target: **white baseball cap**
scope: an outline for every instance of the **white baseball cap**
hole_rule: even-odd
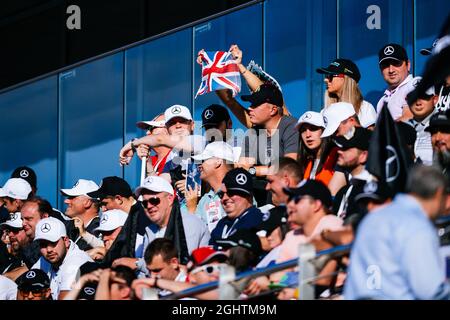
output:
[[[61,221],[57,219],[52,217],[48,217],[40,220],[36,226],[35,236],[34,240],[46,240],[52,242],[56,242],[62,237],[67,236],[66,229],[65,225]]]
[[[32,190],[31,185],[25,180],[21,178],[10,178],[0,190],[0,197],[9,197],[13,199],[15,199],[26,200]]]
[[[135,194],[137,197],[141,195],[142,190],[146,190],[156,192],[166,192],[170,194],[171,194],[175,193],[173,188],[169,182],[163,178],[158,176],[148,176],[143,182],[135,191]]]
[[[128,214],[122,210],[117,209],[113,209],[103,212],[102,215],[99,225],[100,226],[95,229],[97,231],[112,231],[118,228],[123,226],[128,217]]]
[[[172,105],[172,106],[166,109],[164,113],[165,119],[165,123],[168,123],[172,118],[179,117],[189,120],[193,120],[190,110],[186,107],[181,105]]]
[[[99,187],[95,182],[91,180],[79,179],[71,189],[61,189],[61,193],[65,196],[77,196],[86,195],[87,197],[87,193],[93,192],[98,190],[100,188]]]
[[[21,212],[10,213],[10,218],[6,221],[0,224],[1,225],[8,226],[12,228],[20,229],[24,228],[23,227],[21,216]]]
[[[136,123],[136,125],[137,127],[144,130],[148,130],[155,127],[162,128],[166,127],[165,126],[165,121],[140,121]]]
[[[296,125],[296,129],[299,129],[300,127],[303,123],[307,123],[318,127],[322,127],[325,128],[325,124],[324,123],[322,114],[318,112],[311,111],[307,111],[300,117]]]
[[[200,161],[209,159],[214,157],[228,161],[232,163],[234,162],[234,158],[233,149],[229,144],[223,141],[217,141],[215,142],[209,143],[205,148],[202,153],[192,157],[195,161],[196,160]]]
[[[352,104],[345,102],[338,102],[332,104],[323,110],[322,114],[323,116],[323,120],[325,125],[325,129],[321,136],[322,138],[330,136],[334,134],[338,128],[342,121],[347,119],[356,114],[355,110]]]

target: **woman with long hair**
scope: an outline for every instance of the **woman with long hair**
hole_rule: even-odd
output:
[[[321,181],[327,186],[333,176],[337,158],[337,148],[329,138],[321,138],[321,135],[324,130],[325,126],[322,115],[318,112],[308,111],[301,116],[296,126],[300,133],[298,159],[303,175],[303,179],[312,179]]]
[[[364,100],[360,89],[358,83],[361,77],[358,67],[351,60],[345,59],[336,59],[327,68],[320,68],[315,71],[321,74],[325,74],[324,82],[327,85],[324,98],[324,106],[326,108],[333,103],[340,102],[347,102],[353,105],[362,127],[367,128],[371,127],[376,123],[377,115],[375,109],[372,104]]]

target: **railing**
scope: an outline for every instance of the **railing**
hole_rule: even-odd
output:
[[[219,281],[215,281],[200,285],[166,296],[160,299],[168,300],[179,299],[196,295],[219,288],[219,299],[236,299],[247,282],[252,279],[279,271],[299,266],[299,290],[300,294],[299,299],[314,299],[314,291],[313,282],[316,277],[318,267],[325,262],[319,262],[319,258],[327,258],[326,260],[343,255],[348,253],[352,244],[334,247],[315,253],[314,245],[308,244],[306,245],[301,245],[299,249],[299,258],[292,259],[285,262],[269,266],[264,268],[248,271],[234,275],[234,269],[230,266],[224,266],[221,270]]]

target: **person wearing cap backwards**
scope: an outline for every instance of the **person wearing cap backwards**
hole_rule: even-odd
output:
[[[102,179],[100,188],[96,191],[88,193],[88,196],[99,200],[102,211],[113,210],[121,210],[128,213],[128,217],[124,225],[113,244],[111,248],[107,253],[103,260],[103,264],[110,266],[114,260],[124,257],[135,257],[143,255],[143,241],[145,233],[145,229],[151,222],[147,216],[141,202],[135,199],[130,186],[124,179],[116,176],[110,176]]]
[[[102,261],[106,254],[110,249],[113,244],[121,231],[124,224],[128,217],[127,213],[121,210],[117,209],[103,211],[99,226],[95,229],[101,236],[102,241],[87,232],[83,237],[88,244],[94,248],[87,251],[93,260]]]
[[[222,180],[222,185],[218,194],[223,208],[226,214],[226,216],[219,220],[216,226],[211,233],[210,245],[214,245],[216,239],[225,239],[240,229],[249,229],[258,225],[262,222],[263,216],[262,212],[253,205],[253,190],[252,177],[249,172],[242,168],[237,168],[228,172]]]
[[[448,111],[435,113],[430,119],[429,126],[424,130],[431,134],[431,141],[433,149],[433,164],[439,166],[443,171],[443,173],[450,177],[450,108]]]
[[[147,172],[146,176],[151,175],[158,175],[162,173],[165,165],[166,161],[170,161],[173,156],[172,149],[164,146],[159,146],[151,148],[155,153],[155,155],[150,156],[147,163]],[[136,126],[141,129],[146,130],[146,135],[168,135],[169,133],[166,127],[165,122],[164,114],[158,114],[153,120],[149,121],[141,121],[136,123]],[[149,156],[149,152],[150,150],[148,146],[144,144],[140,144],[136,151],[139,158],[145,157]]]
[[[5,207],[9,213],[14,213],[20,211],[23,205],[24,201],[30,197],[32,193],[32,189],[29,183],[25,180],[21,178],[10,178],[0,190],[0,195],[3,199]]]
[[[50,280],[47,274],[43,271],[39,269],[31,269],[23,274],[16,280],[17,288],[17,300],[52,300],[50,285]]]
[[[325,74],[324,82],[327,86],[324,99],[325,109],[333,103],[340,102],[347,102],[353,105],[361,125],[366,128],[375,125],[377,117],[376,112],[372,104],[364,100],[358,84],[361,77],[359,69],[353,61],[346,59],[335,59],[329,66],[316,69],[316,73]]]
[[[410,170],[406,184],[406,194],[397,194],[392,203],[366,216],[360,224],[350,255],[350,264],[344,288],[344,298],[348,300],[361,299],[406,300],[433,300],[450,299],[450,286],[445,276],[445,269],[440,252],[439,237],[433,222],[439,215],[443,213],[448,192],[448,180],[437,168],[432,166],[416,165]]]
[[[337,216],[343,219],[349,217],[352,213],[356,211],[354,199],[356,190],[354,187],[358,185],[362,185],[367,181],[373,180],[375,178],[364,168],[368,157],[368,152],[371,135],[371,130],[357,127],[352,137],[337,137],[333,140],[339,149],[338,154],[338,160],[337,164],[348,171],[352,175],[348,185],[341,188],[336,195],[334,199],[334,206],[333,210]]]
[[[50,277],[50,286],[52,293],[53,300],[62,299],[70,291],[75,280],[80,266],[89,261],[93,261],[86,252],[82,251],[73,241],[68,238],[64,224],[56,218],[51,217],[40,220],[36,226],[35,241],[39,241],[40,248],[42,256],[32,268],[42,269]]]
[[[99,233],[94,230],[99,226],[99,204],[97,200],[90,197],[86,194],[98,190],[99,186],[91,180],[79,179],[71,189],[61,189],[61,194],[67,198],[63,201],[67,206],[65,213],[66,216],[72,219],[66,226],[69,239],[75,242],[81,250],[88,250],[93,248],[83,239],[82,234],[86,231],[97,237]]]
[[[193,157],[194,160],[199,162],[200,179],[210,185],[211,190],[203,195],[199,201],[194,213],[208,226],[210,233],[214,229],[220,219],[224,217],[226,214],[222,206],[219,196],[219,191],[222,185],[222,181],[225,176],[233,167],[233,150],[231,146],[225,142],[219,141],[208,143],[202,153]]]
[[[450,75],[445,78],[445,80],[441,83],[435,87],[435,93],[438,97],[435,103],[435,107],[437,112],[441,112],[450,109]],[[427,56],[431,55],[433,50],[439,41],[439,38],[433,42],[432,47],[428,48],[421,49],[420,52],[423,55]]]
[[[429,125],[431,116],[435,113],[435,104],[437,101],[437,96],[435,95],[434,88],[431,88],[426,91],[424,95],[415,101],[410,107],[413,117],[409,122],[416,130],[416,140],[414,146],[414,152],[416,159],[420,159],[421,163],[427,165],[431,165],[433,161],[433,154],[431,140],[431,136],[429,132],[425,131],[425,128]]]
[[[185,264],[189,255],[194,249],[207,244],[210,238],[209,232],[206,226],[199,218],[192,214],[181,212],[178,200],[174,197],[174,190],[168,181],[161,177],[155,176],[150,176],[145,179],[142,185],[135,189],[135,193],[136,197],[143,196],[142,203],[146,211],[148,217],[152,223],[146,227],[146,231],[143,248],[145,253],[146,248],[154,239],[163,237],[173,240],[177,249],[180,263]],[[135,258],[123,258],[115,260],[112,265],[124,265],[145,274],[148,273],[143,256],[138,256]]]
[[[228,257],[223,251],[217,251],[210,246],[203,246],[192,251],[187,267],[189,272],[187,282],[176,281],[154,277],[138,279],[133,282],[132,287],[134,289],[136,296],[140,299],[144,299],[142,289],[151,287],[161,289],[172,292],[177,292],[203,284],[219,280],[219,269],[220,265],[226,262]],[[216,300],[220,297],[217,289],[192,296],[194,298],[204,300]]]
[[[337,159],[337,148],[328,137],[320,138],[325,128],[322,114],[317,112],[307,111],[298,120],[296,127],[300,133],[299,152],[298,159],[297,159],[300,165],[303,179],[316,179],[323,182],[327,186],[333,176]]]
[[[6,253],[5,261],[0,265],[0,272],[9,278],[14,280],[24,272],[28,270],[31,265],[23,253],[25,248],[30,244],[30,240],[27,236],[23,228],[21,216],[21,212],[17,212],[10,215],[10,219],[0,225],[1,231],[8,239],[8,250]]]
[[[381,48],[378,54],[379,60],[379,68],[384,79],[388,86],[383,95],[378,102],[376,108],[378,116],[379,115],[386,102],[389,110],[394,120],[406,121],[412,118],[412,115],[409,107],[406,101],[407,94],[414,89],[414,83],[420,79],[420,77],[413,78],[410,74],[410,61],[408,58],[406,51],[400,44],[390,43]]]

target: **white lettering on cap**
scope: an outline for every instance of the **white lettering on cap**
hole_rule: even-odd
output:
[[[243,185],[247,182],[247,176],[246,178],[245,174],[241,173],[237,175],[235,180],[238,184]]]
[[[387,46],[384,50],[384,54],[387,55],[392,55],[394,52],[394,48],[391,46]]]

